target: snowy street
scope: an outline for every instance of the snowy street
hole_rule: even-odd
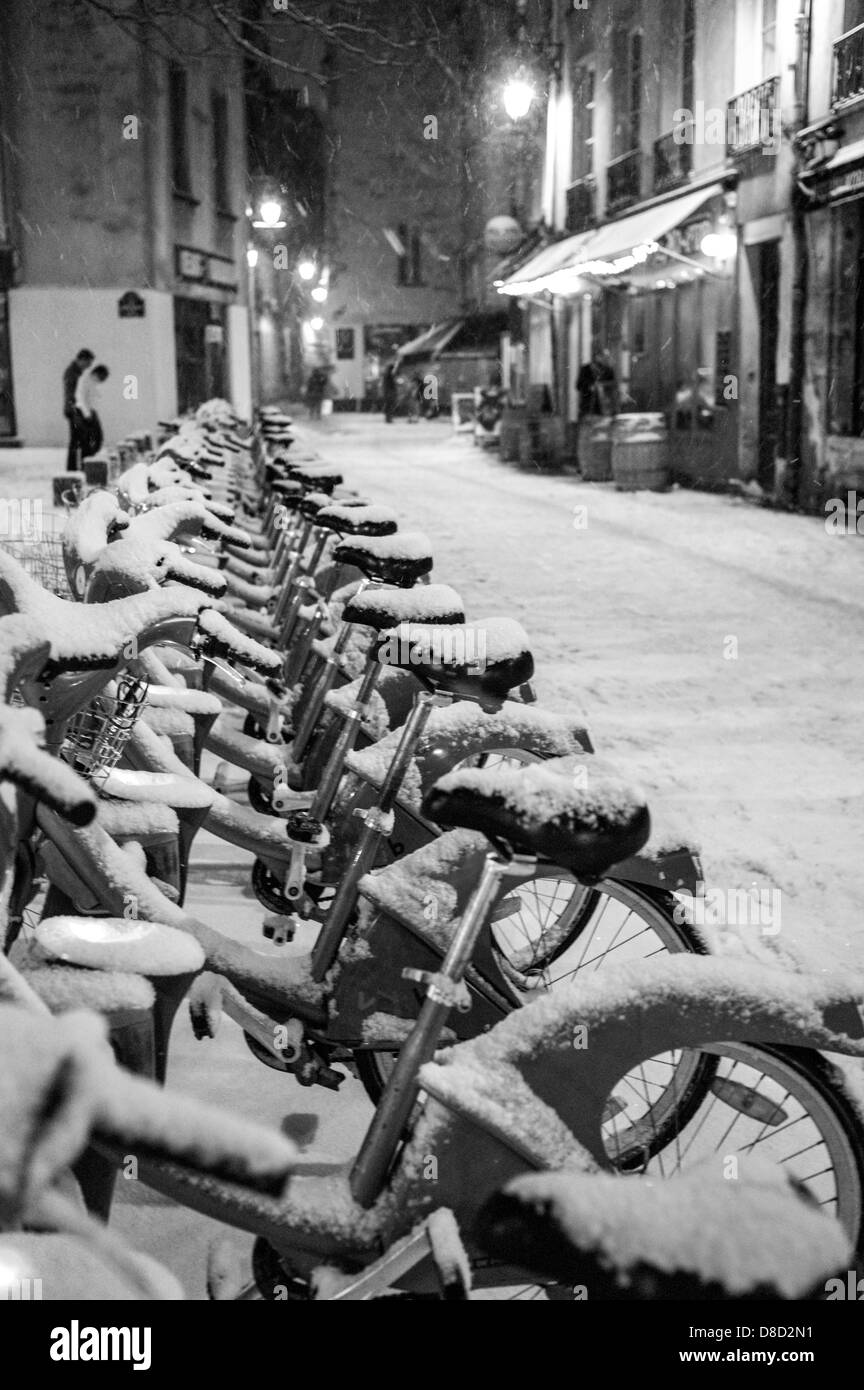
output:
[[[539,700],[558,712],[582,712],[596,749],[628,766],[647,789],[659,831],[673,819],[702,849],[709,888],[781,890],[782,920],[769,942],[813,970],[837,963],[864,971],[864,890],[858,877],[864,818],[864,752],[855,736],[864,679],[864,549],[858,537],[829,535],[822,521],[764,510],[731,499],[686,491],[627,495],[571,477],[524,474],[438,424],[384,426],[379,417],[336,416],[314,436],[321,456],[342,466],[347,484],[398,511],[402,526],[422,528],[432,540],[437,579],[458,589],[471,619],[508,614],[520,620],[533,640]],[[758,950],[759,929],[739,931]]]

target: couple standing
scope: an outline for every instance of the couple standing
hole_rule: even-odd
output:
[[[88,349],[81,349],[63,373],[63,413],[69,423],[70,435],[67,459],[67,471],[77,471],[83,461],[99,452],[103,442],[103,433],[100,419],[95,407],[100,387],[109,376],[109,369],[102,364],[95,364],[95,354]]]

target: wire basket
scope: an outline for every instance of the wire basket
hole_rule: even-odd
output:
[[[118,679],[113,693],[107,691],[94,698],[86,708],[78,713],[69,723],[61,755],[75,770],[91,781],[103,780],[119,760],[146,702],[149,685],[148,679],[126,675]]]
[[[40,515],[31,529],[22,529],[20,533],[0,537],[0,545],[25,569],[28,574],[50,592],[67,599],[72,597],[68,581],[63,557],[62,536],[65,518]]]

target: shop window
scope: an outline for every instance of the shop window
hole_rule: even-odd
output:
[[[413,230],[405,222],[398,225],[398,239],[397,284],[406,287],[423,287],[422,271],[422,239],[419,233]]]
[[[829,432],[836,435],[861,437],[864,433],[864,308],[864,216],[861,202],[854,201],[835,211],[833,299],[828,405]]]
[[[695,81],[696,17],[696,0],[683,0],[682,51],[682,77],[681,86],[682,98],[681,105],[684,110],[694,111]]]
[[[231,213],[231,201],[228,168],[228,98],[224,93],[212,92],[211,97],[212,167],[213,181],[213,201],[218,212]]]
[[[643,38],[641,30],[634,30],[629,37],[628,71],[629,143],[629,150],[639,149],[641,135],[641,122],[643,95]]]
[[[172,63],[169,67],[169,117],[172,183],[174,192],[189,195],[191,190],[188,132],[188,95],[186,70],[179,65]]]
[[[337,328],[335,334],[336,356],[338,360],[353,360],[355,353],[355,330],[351,328]]]
[[[864,24],[864,0],[846,0],[845,7],[843,33],[847,32]]]
[[[595,119],[595,75],[593,67],[579,66],[576,71],[574,86],[574,122],[573,167],[572,177],[574,182],[591,176],[594,171]]]

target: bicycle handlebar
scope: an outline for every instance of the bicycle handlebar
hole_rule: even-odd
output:
[[[43,802],[64,819],[79,827],[89,825],[97,814],[97,800],[87,784],[68,766],[38,746],[44,727],[41,716],[36,710],[0,707],[0,780],[6,780]]]

